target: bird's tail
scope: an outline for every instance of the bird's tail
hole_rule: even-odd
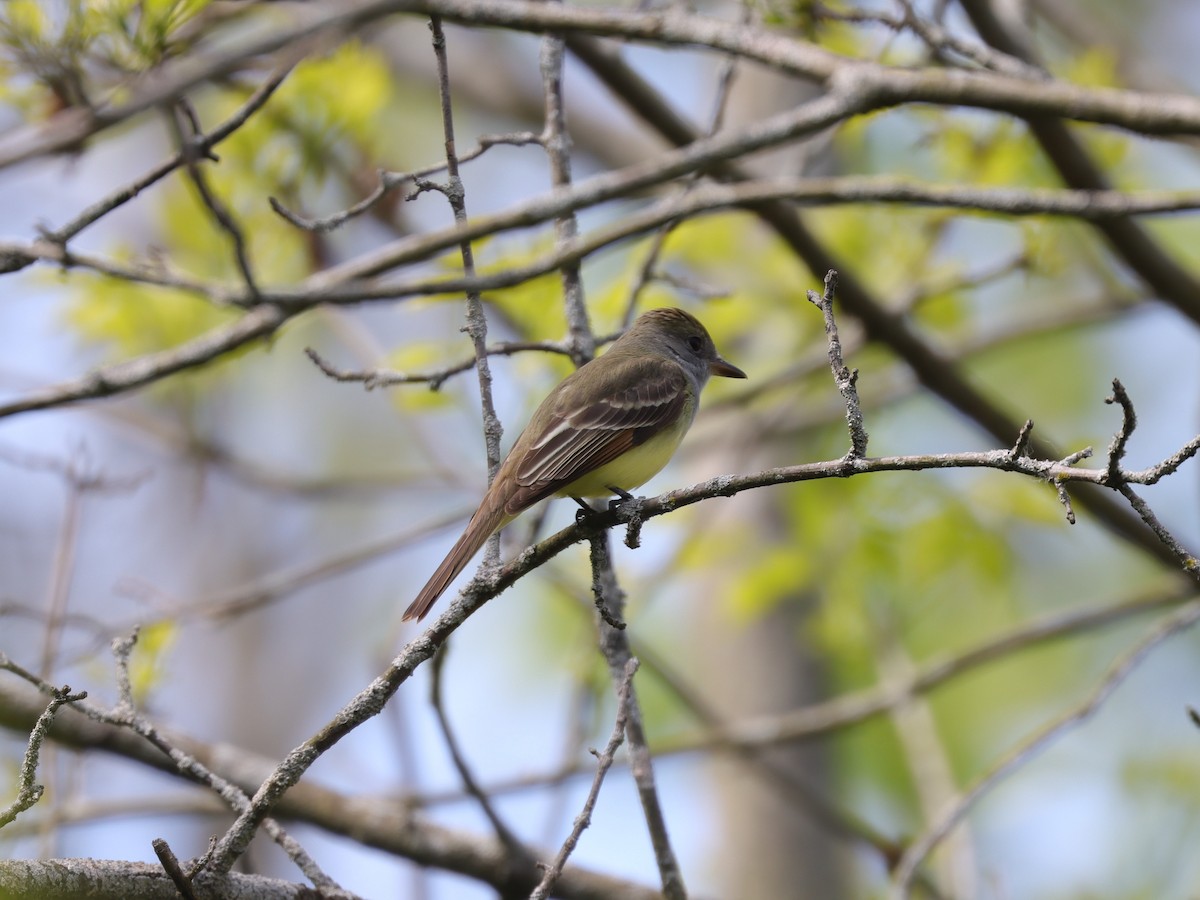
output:
[[[493,533],[513,518],[505,514],[503,501],[489,492],[471,519],[463,533],[403,615],[403,621],[423,619],[436,601]]]

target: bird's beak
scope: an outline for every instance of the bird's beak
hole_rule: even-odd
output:
[[[709,363],[709,368],[712,375],[735,378],[747,378],[747,375],[739,368],[733,365],[719,356]]]

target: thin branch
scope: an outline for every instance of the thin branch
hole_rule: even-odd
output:
[[[90,466],[86,447],[81,446],[78,452],[67,459],[51,455],[32,452],[0,444],[0,461],[32,472],[41,472],[53,474],[75,490],[91,493],[121,493],[133,491],[148,480],[154,474],[148,469],[129,475],[112,476],[104,473],[101,468]]]
[[[495,841],[477,834],[447,828],[411,817],[403,806],[387,795],[353,796],[307,782],[289,793],[280,805],[280,815],[349,838],[362,845],[412,860],[420,865],[440,868],[498,888],[505,888],[507,875],[497,863],[503,851]],[[50,732],[50,739],[66,747],[112,754],[190,782],[195,780],[137,735],[122,727],[84,719],[84,713],[71,708],[61,711]],[[174,733],[171,740],[181,750],[251,793],[276,767],[272,759],[226,743],[212,744]],[[555,893],[566,900],[599,900],[618,896],[632,900],[654,900],[662,895],[656,890],[591,869],[568,865]],[[0,725],[27,735],[46,706],[41,695],[0,684]],[[527,886],[531,891],[541,874],[531,870]],[[195,882],[202,885],[209,873],[201,872]],[[5,864],[0,864],[0,880],[7,875]],[[227,896],[219,891],[213,896]]]
[[[318,304],[342,304],[401,299],[405,297],[492,290],[515,286],[681,217],[733,208],[756,208],[764,203],[793,199],[809,201],[824,193],[829,183],[816,178],[800,181],[790,179],[750,182],[737,185],[705,185],[686,196],[665,199],[591,231],[573,243],[548,252],[530,262],[478,277],[424,277],[388,282],[381,287],[360,286],[358,279],[376,276],[392,268],[422,260],[453,245],[465,237],[480,239],[504,230],[544,222],[562,208],[575,208],[616,198],[637,179],[625,169],[627,175],[612,181],[609,175],[595,177],[608,182],[591,192],[595,179],[579,183],[572,189],[522,204],[505,213],[474,218],[468,226],[408,238],[346,264],[320,272],[297,289],[278,289],[264,292],[263,299],[290,308],[306,309]],[[905,184],[882,185],[883,179],[853,179],[861,187],[876,181],[882,188],[875,198],[913,196]],[[241,304],[246,298],[236,294],[221,293],[222,301]],[[1081,196],[1050,204],[1063,210],[1074,206]],[[1188,200],[1188,207],[1200,208],[1200,193]],[[841,190],[842,184],[834,192],[846,198],[855,192]],[[918,190],[932,198],[940,189]],[[1007,204],[1006,198],[992,197],[1001,205]],[[1036,210],[1045,211],[1050,207],[1036,204]]]
[[[844,362],[833,307],[833,302],[836,290],[838,274],[835,270],[829,270],[824,277],[824,293],[820,295],[810,289],[807,293],[808,299],[823,312],[829,359],[836,385],[846,405],[846,415],[851,441],[850,458],[865,458],[868,443],[868,435],[865,429],[861,407],[856,388],[858,370],[849,371]]]
[[[414,526],[379,540],[340,554],[281,571],[268,573],[258,578],[197,598],[172,603],[163,608],[159,605],[154,616],[139,615],[138,622],[144,627],[167,622],[178,625],[199,619],[217,622],[227,622],[253,611],[259,610],[280,602],[301,589],[356,569],[418,541],[428,538],[429,534],[461,522],[467,513],[459,512]],[[141,600],[161,594],[156,588],[142,581],[126,579],[118,583],[116,590],[120,594]],[[128,630],[135,626],[128,624],[122,630]]]
[[[190,153],[206,157],[211,155],[212,149],[244,125],[252,115],[262,108],[298,62],[298,55],[293,53],[283,60],[230,118],[207,134],[196,135],[189,145],[132,183],[90,206],[69,222],[55,229],[45,229],[40,232],[44,239],[63,246],[86,228],[125,203],[131,200],[185,163]]]
[[[60,804],[60,808],[51,812],[24,817],[21,821],[7,825],[6,838],[19,838],[32,837],[49,830],[65,829],[75,825],[94,825],[121,818],[172,817],[185,817],[194,821],[204,817],[226,815],[227,807],[217,798],[207,793],[191,792],[184,796],[181,792],[168,796],[160,792],[152,796],[130,797],[106,800],[74,800]]]
[[[59,407],[83,401],[116,395],[159,380],[169,375],[209,363],[228,353],[253,341],[271,334],[293,314],[273,305],[262,305],[252,310],[230,325],[222,326],[169,349],[102,367],[81,378],[40,389],[15,400],[0,404],[0,418],[30,411]]]
[[[1170,213],[1200,209],[1200,191],[1147,191],[1133,192],[995,188],[930,184],[884,176],[850,176],[841,178],[782,178],[749,180],[734,184],[707,184],[684,196],[670,197],[639,211],[627,222],[613,223],[578,242],[545,257],[537,266],[511,271],[527,273],[521,279],[538,276],[625,238],[633,237],[679,218],[785,200],[816,206],[845,203],[907,205],[959,209],[969,214],[1052,215],[1095,221],[1122,216]],[[350,303],[397,298],[386,289],[347,288],[356,281],[432,257],[462,242],[539,224],[569,211],[576,211],[663,183],[713,161],[707,152],[687,162],[668,152],[651,165],[630,167],[575,183],[571,188],[541,195],[498,214],[475,217],[467,224],[410,236],[314,275],[294,289],[263,289],[262,300],[306,308],[323,303]],[[13,271],[38,261],[138,282],[180,289],[222,305],[252,305],[255,300],[244,291],[164,271],[161,265],[134,265],[66,250],[47,240],[28,242],[0,241],[0,272]],[[402,287],[398,296],[464,289],[456,280],[428,282],[425,288]],[[507,277],[494,281],[484,279],[474,283],[482,290],[519,283]],[[758,137],[733,142],[738,153],[760,148]],[[724,146],[713,151],[723,159],[730,149]],[[765,147],[784,139],[776,135]]]
[[[894,68],[844,57],[763,29],[673,10],[649,13],[561,6],[522,0],[490,0],[486,5],[470,0],[344,0],[336,4],[314,4],[317,13],[298,17],[297,22],[221,46],[221,51],[169,63],[122,103],[99,109],[69,108],[47,122],[16,129],[0,139],[0,167],[75,148],[95,134],[182,95],[198,85],[241,69],[247,61],[326,33],[357,29],[395,12],[422,13],[472,25],[617,36],[657,43],[706,46],[751,59],[811,81],[857,81],[872,97],[876,109],[907,102],[927,102],[974,106],[1022,115],[1061,115],[1066,111],[1077,119],[1112,124],[1150,134],[1200,132],[1200,103],[1190,96],[1076,87],[1058,82],[1042,82],[985,72]]]
[[[1129,484],[1123,481],[1117,485],[1116,490],[1127,500],[1138,515],[1178,561],[1186,573],[1200,582],[1200,560],[1183,546],[1183,544],[1166,529],[1146,502],[1132,490]]]
[[[561,36],[549,33],[541,42],[540,65],[543,88],[545,115],[542,141],[549,163],[552,187],[556,192],[569,188],[572,182],[571,157],[571,141],[566,122],[566,106],[563,94],[565,44]],[[596,340],[590,324],[584,297],[579,260],[567,260],[559,267],[572,359],[577,367],[591,360],[595,354]],[[555,250],[570,247],[578,238],[578,223],[573,211],[565,211],[554,218]]]
[[[134,709],[128,674],[129,655],[136,640],[136,634],[113,642],[114,657],[117,664],[121,699],[117,707],[108,711],[82,700],[73,704],[75,709],[97,722],[128,730],[153,747],[171,761],[174,771],[208,787],[230,807],[236,811],[249,806],[248,797],[231,781],[222,777],[201,763],[194,754],[183,751],[159,729]],[[264,829],[316,886],[335,891],[340,890],[274,819],[268,819],[263,824]],[[0,668],[17,676],[37,688],[43,695],[55,696],[55,687],[0,653]]]
[[[492,393],[492,380],[487,349],[487,323],[479,290],[466,290],[466,331],[472,342],[479,385],[489,484],[500,466],[500,443],[503,429],[495,408]],[[462,228],[468,221],[463,183],[461,179],[455,145],[451,93],[445,36],[439,16],[430,16],[429,26],[436,63],[445,150],[447,178],[444,191],[453,212],[456,225]],[[464,276],[469,279],[476,275],[472,244],[468,237],[458,241]],[[488,540],[486,556],[493,563],[498,557],[498,535]]]
[[[984,44],[963,39],[953,34],[934,21],[923,18],[915,10],[910,0],[897,0],[902,10],[902,16],[892,16],[887,13],[853,9],[842,11],[831,9],[818,4],[813,12],[814,16],[825,19],[855,23],[879,24],[896,31],[911,30],[928,48],[937,59],[944,62],[954,62],[953,57],[958,56],[983,68],[1020,78],[1035,80],[1045,78],[1043,71],[1007,54],[998,52]]]
[[[268,197],[271,208],[291,224],[303,230],[315,233],[327,233],[370,210],[385,196],[396,188],[406,183],[415,183],[427,180],[431,176],[447,170],[447,163],[443,161],[411,172],[378,171],[378,186],[361,200],[349,207],[326,217],[308,219],[286,208],[276,197]],[[497,145],[523,146],[541,142],[541,136],[529,132],[516,132],[504,134],[479,136],[476,147],[458,157],[459,164],[478,158],[489,149]]]
[[[642,292],[654,278],[670,282],[667,275],[657,271],[658,262],[669,237],[684,220],[680,217],[664,223],[654,232],[638,272],[629,290],[621,325],[627,328],[635,318],[637,303]],[[712,113],[706,136],[710,136],[721,130],[737,66],[737,58],[728,55],[723,61],[718,74]],[[596,39],[580,35],[573,38],[570,47],[576,54],[587,53],[594,63],[598,63],[606,58],[604,50]],[[686,194],[695,189],[701,182],[701,172],[695,172],[679,189],[678,194]],[[749,20],[751,5],[744,4],[742,10],[742,23]]]
[[[608,543],[604,536],[589,539],[590,565],[592,576],[592,589],[595,611],[604,623],[615,630],[624,630],[627,626],[619,617],[619,611],[615,612],[608,605],[607,594],[613,594],[610,582],[613,577],[611,561],[608,550]],[[623,599],[624,594],[617,594]]]
[[[1200,130],[1200,103],[1183,94],[1147,94],[1109,89],[1082,89],[1060,82],[1039,81],[990,72],[936,69],[905,69],[845,57],[800,41],[788,40],[767,30],[673,9],[649,14],[504,0],[480,4],[465,0],[425,0],[414,5],[454,21],[511,28],[632,38],[651,42],[699,45],[754,60],[798,77],[824,83],[855,81],[881,107],[900,103],[927,102],[973,106],[1018,114],[1067,114],[1079,120],[1104,122],[1146,133],[1171,133]]]
[[[1033,420],[1027,419],[1023,425],[1012,448],[1009,450],[1010,454],[1014,459],[1025,455],[1034,425]]]
[[[944,655],[925,664],[908,680],[849,693],[779,715],[749,718],[698,734],[658,741],[653,749],[657,756],[725,749],[732,750],[766,748],[820,737],[861,723],[886,712],[913,697],[927,693],[961,675],[1034,646],[1071,637],[1192,600],[1197,593],[1190,589],[1161,593],[1098,608],[1088,607],[1042,617],[955,655]],[[504,787],[493,786],[489,791],[494,794]]]
[[[922,819],[931,819],[955,794],[956,783],[946,744],[942,738],[929,700],[914,694],[889,709],[890,722],[898,740],[902,758],[914,789]],[[964,833],[947,840],[946,850],[929,876],[947,897],[972,897],[977,895],[975,856],[970,834]],[[916,669],[897,632],[896,615],[885,612],[882,617],[876,616],[869,627],[874,637],[872,650],[879,682],[885,684],[910,682]]]
[[[449,378],[473,369],[476,365],[473,358],[429,372],[419,373],[408,373],[379,368],[364,371],[348,370],[337,367],[327,361],[311,348],[305,348],[305,354],[326,375],[338,382],[361,382],[367,391],[402,384],[425,383],[434,391],[438,391]],[[487,352],[489,356],[507,356],[525,352],[537,351],[570,356],[572,351],[562,342],[548,341],[508,341],[489,345]],[[607,336],[602,342],[612,341],[613,337]]]
[[[687,893],[680,868],[669,836],[656,785],[652,760],[636,690],[630,684],[626,699],[627,710],[626,731],[631,769],[654,852],[665,900],[686,900]],[[610,677],[619,696],[627,669],[634,659],[626,631],[601,621],[599,625],[601,649],[608,665]],[[625,595],[618,583],[607,552],[608,532],[604,531],[590,537],[593,548],[602,543],[604,551],[593,554],[593,563],[599,570],[592,575],[599,581],[604,606],[619,620],[623,614]]]
[[[190,879],[183,871],[176,856],[165,839],[155,838],[152,842],[152,846],[163,868],[183,900],[198,900]]]
[[[1163,478],[1177,471],[1182,464],[1200,452],[1200,434],[1178,451],[1160,463],[1147,469],[1138,471],[1124,471],[1121,476],[1124,481],[1147,485],[1153,485]]]
[[[181,769],[185,767],[235,810],[245,808],[249,799],[235,785],[201,766],[174,746],[157,728],[136,711],[129,672],[130,658],[140,632],[135,628],[128,636],[112,640],[112,652],[116,663],[119,694],[118,704],[103,720],[130,728],[172,758]],[[264,822],[264,830],[314,886],[338,898],[351,896],[325,873],[297,841],[274,820]],[[193,874],[204,867],[199,861],[193,868]]]
[[[1104,401],[1108,404],[1118,404],[1122,411],[1122,422],[1109,448],[1107,473],[1109,484],[1115,487],[1122,481],[1121,462],[1125,455],[1128,442],[1138,423],[1132,401],[1120,380],[1113,378],[1113,395]]]
[[[575,819],[572,829],[552,863],[547,866],[544,877],[530,896],[530,900],[546,900],[561,874],[568,858],[575,848],[583,832],[589,825],[605,777],[614,762],[616,753],[623,742],[628,719],[633,677],[638,667],[637,658],[631,658],[626,665],[617,696],[617,712],[612,733],[602,753],[591,752],[597,757],[596,772],[581,812]]]
[[[251,266],[246,240],[240,227],[227,207],[214,193],[200,164],[202,158],[214,159],[210,151],[200,149],[198,143],[203,134],[197,113],[186,98],[179,98],[173,106],[168,118],[180,146],[180,152],[185,158],[185,169],[203,204],[209,211],[220,230],[224,231],[229,237],[237,267],[247,288],[248,296],[256,303],[261,295]],[[191,133],[186,132],[183,123],[187,123]]]
[[[51,699],[30,733],[17,782],[18,793],[13,802],[0,811],[0,829],[12,822],[23,812],[35,805],[41,798],[44,792],[43,786],[36,783],[39,756],[48,731],[57,713],[62,706],[78,702],[87,697],[87,691],[71,694],[69,685],[61,688],[51,688]],[[9,660],[0,652],[0,668],[8,668]]]
[[[861,99],[855,94],[836,92],[738,129],[731,129],[706,138],[693,134],[685,146],[659,154],[650,160],[576,182],[572,188],[540,196],[500,213],[473,218],[471,226],[406,237],[333,268],[310,280],[311,285],[327,287],[378,274],[402,264],[424,258],[451,247],[462,239],[483,237],[504,230],[529,227],[567,212],[622,198],[719,163],[818,132],[855,114]],[[720,208],[747,207],[774,200],[792,200],[810,205],[845,203],[907,204],[1017,215],[1064,215],[1095,221],[1126,216],[1186,211],[1200,207],[1200,191],[1106,191],[974,187],[967,185],[940,185],[887,176],[852,176],[843,178],[810,178],[740,179],[738,184],[708,184],[691,196],[678,196],[661,202],[660,208],[668,210],[651,228],[677,217]]]
[[[46,626],[43,632],[39,671],[42,678],[49,679],[56,668],[59,643],[64,622],[67,616],[72,583],[74,579],[76,557],[85,488],[81,487],[81,478],[69,476],[66,480],[66,500],[55,546],[46,607]],[[72,462],[71,469],[78,471],[87,468],[86,455],[81,448],[79,462]]]

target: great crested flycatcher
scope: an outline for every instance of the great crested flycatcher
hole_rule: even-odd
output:
[[[658,308],[644,313],[605,353],[569,375],[542,402],[498,470],[483,499],[460,538],[403,615],[404,621],[423,618],[437,599],[492,534],[536,502],[553,495],[576,498],[621,495],[644,484],[667,464],[695,417],[700,392],[711,375],[745,379],[745,373],[720,357],[706,328],[693,316],[678,308]]]

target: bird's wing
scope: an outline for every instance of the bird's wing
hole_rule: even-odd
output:
[[[602,398],[581,406],[567,393],[563,396],[530,445],[514,474],[519,489],[506,505],[510,511],[524,508],[603,466],[677,422],[684,409],[688,385],[686,377],[678,365],[665,360],[649,359],[629,363],[637,371],[623,370],[621,380],[623,385],[595,391]]]

